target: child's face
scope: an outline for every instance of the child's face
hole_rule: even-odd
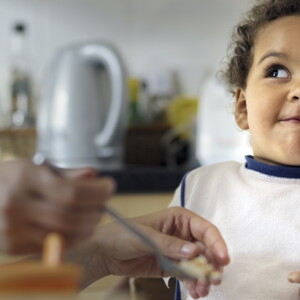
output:
[[[274,21],[264,26],[257,34],[253,51],[253,61],[248,76],[245,89],[238,88],[236,92],[236,121],[240,128],[245,129],[249,129],[251,133],[253,152],[256,159],[272,164],[300,165],[300,16],[287,16]]]

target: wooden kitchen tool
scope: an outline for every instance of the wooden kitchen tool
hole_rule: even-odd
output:
[[[74,294],[78,293],[82,273],[82,269],[78,265],[70,263],[65,263],[62,261],[63,255],[63,238],[59,235],[55,233],[51,233],[45,238],[42,261],[26,260],[19,262],[2,265],[0,265],[0,299],[3,294],[15,295],[40,294],[44,295],[55,294],[61,295],[62,294]]]

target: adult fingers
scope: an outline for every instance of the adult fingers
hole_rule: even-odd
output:
[[[82,179],[95,178],[97,175],[97,170],[96,170],[92,168],[82,168],[78,169],[72,169],[62,170],[62,173],[64,177],[72,179]]]
[[[206,229],[204,229],[203,233],[198,236],[197,237],[197,233],[195,233],[195,237],[201,239],[199,240],[203,240],[208,249],[210,249],[211,253],[213,256],[216,262],[222,265],[224,265],[228,264],[230,260],[226,244],[219,231],[216,227],[210,224]]]
[[[187,209],[179,207],[172,207],[158,213],[151,215],[142,222],[151,222],[152,225],[160,231],[179,237],[186,240],[201,242],[204,246],[210,250],[218,264],[225,265],[229,263],[229,256],[226,244],[219,230],[212,224],[208,221]]]
[[[112,195],[115,190],[115,182],[112,178],[108,177],[103,177],[99,178],[92,179],[86,180],[82,180],[77,182],[73,186],[73,199],[81,199],[77,204],[84,209],[85,205],[82,201],[87,203],[87,207],[92,206],[98,206],[105,201]]]
[[[160,232],[180,238],[187,241],[198,241],[202,242],[204,246],[210,250],[215,258],[215,260],[218,264],[225,265],[229,263],[229,256],[226,244],[219,230],[212,224],[203,218],[184,208],[177,207],[173,207],[162,211],[136,219],[138,223],[154,228]]]
[[[212,224],[208,221],[201,217],[191,212],[189,212],[181,222],[188,222],[190,231],[193,238],[198,241],[202,242],[211,252],[215,259],[218,264],[224,265],[228,264],[230,260],[227,247],[225,241],[217,227]],[[176,212],[176,214],[183,214],[183,212]],[[181,215],[177,216],[182,219]]]
[[[1,252],[15,255],[24,254],[36,253],[41,252],[42,247],[44,239],[47,233],[44,229],[34,226],[30,224],[18,223],[14,223],[5,228],[1,227],[0,244],[0,248]]]
[[[46,201],[36,201],[33,203],[31,203],[30,207],[24,207],[22,219],[26,218],[29,222],[50,231],[57,231],[65,234],[69,234],[80,235],[89,234],[93,229],[99,222],[100,218],[100,214],[99,209],[89,210],[70,210],[64,209],[58,205],[56,206]]]
[[[33,194],[35,193],[38,197],[51,200],[56,203],[56,205],[71,207],[79,209],[85,209],[96,208],[112,194],[115,188],[115,184],[112,179],[107,177],[78,180],[72,180],[58,176],[50,172],[43,166],[40,168],[44,167],[43,172],[40,171],[31,178],[31,185]]]
[[[189,259],[198,255],[201,253],[201,249],[197,244],[166,234],[160,232],[150,227],[145,229],[147,233],[156,244],[162,251],[165,255],[175,260]]]

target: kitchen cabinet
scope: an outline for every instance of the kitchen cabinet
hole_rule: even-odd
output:
[[[173,193],[178,186],[185,173],[190,170],[186,168],[171,169],[161,166],[126,166],[122,169],[116,170],[100,170],[99,173],[100,176],[111,176],[117,183],[117,194],[130,196],[129,194],[137,195],[137,198],[142,196],[142,198],[146,197],[152,199],[155,197],[150,197],[150,194],[162,194]]]

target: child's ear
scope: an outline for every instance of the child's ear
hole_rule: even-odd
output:
[[[236,92],[235,93],[235,97],[236,101],[235,106],[235,119],[237,124],[241,129],[245,130],[249,129],[248,120],[248,115],[247,110],[246,99],[244,91],[240,88],[237,88]]]

